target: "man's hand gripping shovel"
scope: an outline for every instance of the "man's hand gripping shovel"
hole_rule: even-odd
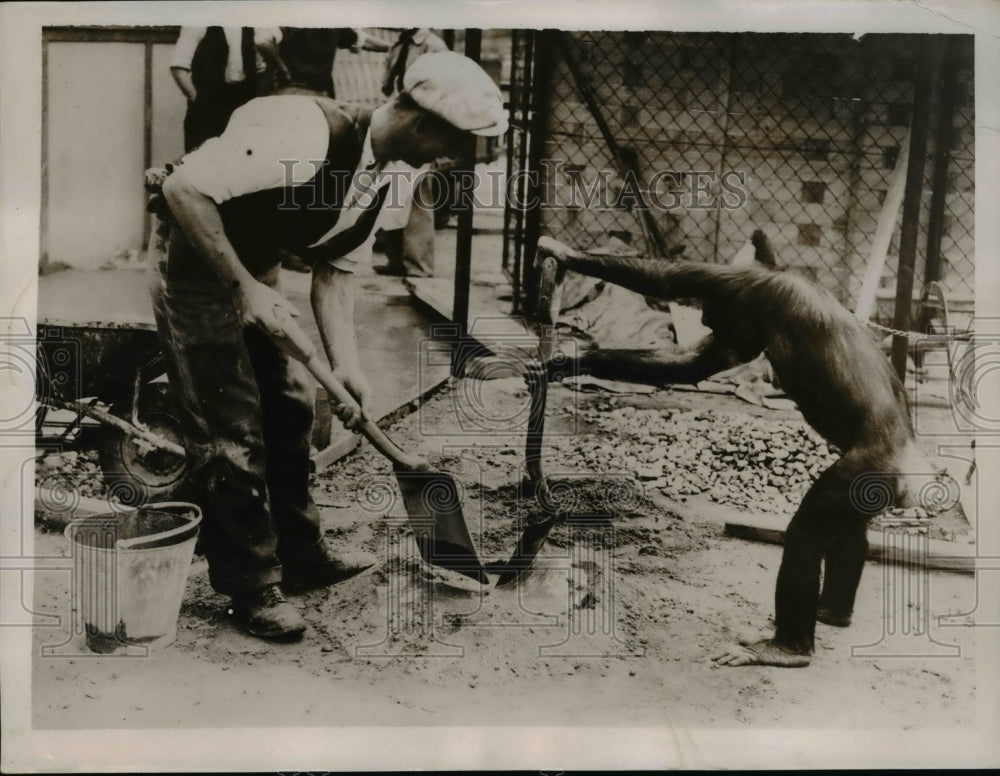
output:
[[[429,564],[458,572],[485,585],[488,580],[464,519],[456,482],[450,474],[434,470],[426,460],[401,449],[370,419],[364,416],[358,408],[359,420],[352,430],[362,434],[379,452],[391,461],[403,499],[410,527],[414,534],[422,558]],[[337,379],[298,324],[281,307],[275,307],[275,315],[282,331],[281,337],[272,333],[272,337],[281,349],[304,364],[333,400],[349,408],[358,407],[354,397]]]

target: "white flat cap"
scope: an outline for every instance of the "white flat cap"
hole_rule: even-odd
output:
[[[457,128],[482,136],[499,136],[506,132],[508,125],[507,113],[504,108],[502,95],[497,85],[487,73],[471,59],[455,52],[446,51],[423,54],[405,71],[402,87],[420,107],[439,116]]]

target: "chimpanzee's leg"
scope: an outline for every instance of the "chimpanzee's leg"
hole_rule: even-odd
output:
[[[855,599],[867,555],[868,545],[866,532],[867,519],[861,516],[846,517],[840,531],[834,538],[827,550],[824,562],[824,580],[817,613],[817,620],[826,624],[844,628],[850,625]]]
[[[835,467],[830,467],[810,488],[786,530],[785,547],[778,576],[775,595],[775,642],[786,650],[802,654],[811,654],[814,646],[814,622],[820,587],[820,564],[834,535],[839,531],[839,520],[844,518],[843,510],[847,505],[847,488],[840,483]]]
[[[610,282],[642,295],[668,299],[691,297],[705,298],[710,296],[731,301],[748,283],[770,272],[760,265],[735,266],[688,261],[674,262],[622,256],[598,256],[581,253],[548,238],[539,238],[536,266],[541,267],[550,255],[559,262],[558,283],[568,269],[569,270]]]
[[[856,476],[875,469],[868,463],[870,456],[852,450],[823,473],[808,491],[786,531],[785,545],[775,593],[775,635],[773,639],[733,648],[716,658],[716,662],[726,665],[768,665],[795,667],[808,665],[814,644],[815,622],[819,597],[821,561],[828,551],[834,538],[842,534],[846,523],[852,527],[861,520],[851,500],[850,489]],[[838,605],[853,598],[860,575],[856,569],[857,544],[849,551],[835,550],[827,561],[837,566],[832,577]]]

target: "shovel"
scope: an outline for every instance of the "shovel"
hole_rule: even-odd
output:
[[[549,249],[549,241],[541,238],[538,247],[539,254],[548,254],[541,260],[539,270],[538,317],[540,321],[538,345],[538,364],[528,370],[526,375],[530,396],[528,427],[525,448],[525,461],[529,482],[535,486],[537,498],[543,509],[552,513],[551,517],[525,529],[516,546],[512,556],[501,570],[497,585],[506,585],[517,581],[531,566],[554,526],[567,516],[554,507],[554,501],[542,469],[541,458],[547,396],[548,374],[547,365],[552,356],[555,342],[555,326],[560,310],[561,288],[558,282],[558,263]]]
[[[369,418],[364,417],[356,429],[383,455],[392,462],[409,521],[422,557],[429,564],[455,571],[487,585],[488,579],[474,545],[463,515],[456,482],[450,474],[435,471],[426,460],[402,450]],[[285,337],[274,339],[280,348],[302,362],[332,398],[342,404],[356,404],[355,399],[334,376],[330,368],[317,354],[315,347],[302,330],[289,316],[280,316]]]

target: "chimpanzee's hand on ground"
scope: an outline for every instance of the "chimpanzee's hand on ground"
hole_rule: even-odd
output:
[[[561,382],[566,378],[576,376],[578,372],[578,366],[575,358],[561,349],[556,349],[545,363],[545,369],[547,376],[549,382]]]

